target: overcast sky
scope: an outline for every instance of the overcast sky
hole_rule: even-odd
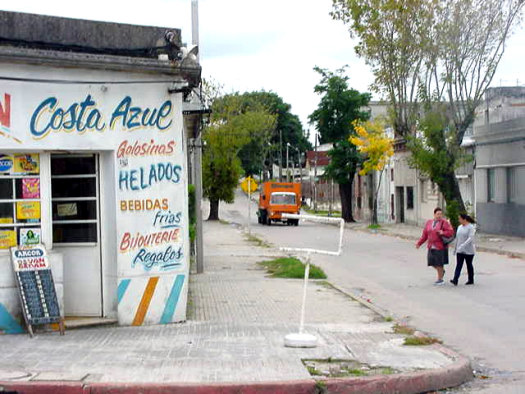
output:
[[[319,80],[318,74],[312,70],[315,65],[332,70],[347,64],[351,87],[365,92],[372,81],[372,75],[362,60],[356,57],[347,29],[338,21],[333,21],[329,16],[332,0],[316,0],[312,1],[296,0],[199,0],[200,50],[204,76],[212,78],[223,85],[226,92],[264,90],[275,92],[292,106],[292,112],[299,116],[305,129],[309,128],[306,118],[317,106],[320,97],[313,93],[313,87]],[[191,0],[151,0],[138,2],[115,0],[64,1],[54,0],[2,0],[0,8],[4,10],[125,23],[181,28],[184,42],[191,43]],[[493,82],[494,86],[525,84],[525,73],[523,47],[525,34],[522,29],[509,40],[507,49]]]

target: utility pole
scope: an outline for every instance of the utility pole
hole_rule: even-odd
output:
[[[314,172],[314,212],[317,213],[317,174],[318,154],[318,133],[316,130],[315,137],[315,151]]]
[[[282,147],[282,131],[283,130],[279,129],[279,151],[280,152],[279,157],[279,182],[282,182],[282,154],[283,156]]]
[[[197,126],[195,135],[196,135],[193,153],[194,158],[195,179],[194,177],[195,190],[196,228],[196,265],[197,273],[203,273],[204,271],[203,233],[203,223],[201,206],[203,193],[202,184],[202,140],[201,136],[202,124],[202,118]],[[192,16],[192,45],[199,45],[198,20],[198,0],[192,0],[191,6]],[[197,53],[197,61],[199,61],[199,56]]]
[[[289,146],[290,146],[289,142],[287,142],[286,149],[286,181],[289,182]]]

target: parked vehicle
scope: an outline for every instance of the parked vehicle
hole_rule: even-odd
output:
[[[259,199],[258,220],[259,224],[264,224],[271,225],[272,222],[282,222],[288,225],[298,225],[299,219],[282,219],[282,213],[299,214],[301,205],[301,183],[273,182],[266,182],[262,184]]]

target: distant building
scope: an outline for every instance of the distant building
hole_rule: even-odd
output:
[[[475,165],[476,214],[481,230],[489,233],[525,236],[525,87],[501,87],[488,89],[485,96],[485,101],[474,124],[475,156],[476,160]]]

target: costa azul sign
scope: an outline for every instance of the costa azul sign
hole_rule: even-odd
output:
[[[109,154],[114,161],[113,172],[110,177],[116,191],[116,218],[115,229],[118,279],[118,311],[120,324],[167,323],[184,319],[189,250],[186,175],[183,135],[181,95],[168,95],[168,84],[134,84],[101,86],[28,84],[11,82],[3,84],[0,93],[0,119],[10,126],[1,128],[0,146],[30,152],[42,150],[87,150],[99,152],[107,158]],[[9,108],[1,101],[4,93],[9,95]],[[11,165],[6,155],[1,162],[4,169]],[[105,213],[101,212],[102,224]],[[148,303],[143,303],[147,294]],[[108,160],[100,160],[101,164]]]

